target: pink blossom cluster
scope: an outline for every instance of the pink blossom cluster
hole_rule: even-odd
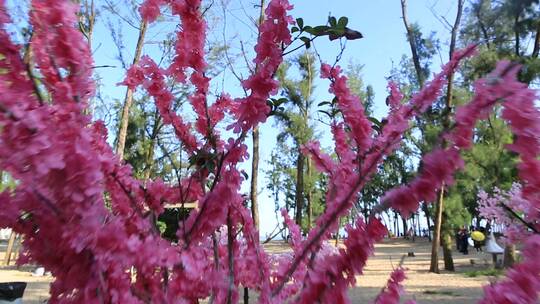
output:
[[[478,304],[495,304],[518,303],[538,303],[540,286],[540,262],[540,235],[535,235],[528,238],[522,252],[523,261],[508,270],[504,279],[496,283],[484,287],[484,298]]]
[[[475,83],[475,96],[471,102],[457,110],[454,127],[444,136],[450,145],[432,152],[423,159],[423,171],[415,181],[389,193],[370,218],[358,219],[346,227],[347,237],[342,248],[331,247],[326,242],[338,228],[339,219],[349,213],[358,193],[385,158],[397,148],[411,121],[441,96],[447,75],[454,72],[462,59],[473,54],[474,47],[457,53],[434,79],[406,104],[396,84],[390,84],[390,112],[380,134],[373,133],[359,98],[353,96],[339,67],[322,66],[322,76],[330,80],[330,90],[335,96],[343,117],[336,117],[331,126],[337,159],[322,151],[318,142],[308,143],[302,150],[311,156],[317,168],[329,177],[325,211],[305,238],[285,211],[283,217],[291,232],[293,252],[278,256],[268,255],[259,243],[258,234],[240,191],[244,179],[237,165],[249,157],[244,140],[247,133],[266,119],[269,111],[266,101],[279,88],[274,75],[283,58],[283,48],[292,41],[288,27],[294,21],[287,13],[293,7],[285,0],[269,1],[256,46],[255,72],[242,83],[249,96],[234,99],[225,93],[212,102],[208,100],[208,85],[204,48],[206,24],[201,14],[201,0],[146,0],[139,11],[148,23],[160,16],[160,6],[167,5],[180,20],[173,64],[163,69],[147,56],[129,70],[123,84],[133,89],[141,87],[152,96],[164,122],[172,126],[178,138],[193,157],[214,162],[214,166],[195,165],[191,174],[174,185],[158,180],[140,181],[132,177],[131,168],[116,157],[106,142],[106,130],[102,122],[94,122],[85,114],[93,89],[90,51],[76,25],[76,6],[67,0],[35,0],[31,1],[32,49],[35,53],[35,67],[28,66],[21,58],[22,47],[14,43],[6,29],[11,21],[5,7],[5,0],[0,1],[0,168],[18,181],[15,189],[0,192],[0,227],[10,227],[24,235],[21,263],[35,262],[52,271],[55,279],[51,286],[51,303],[195,303],[204,298],[216,303],[238,303],[240,285],[257,291],[259,303],[349,303],[347,290],[355,285],[378,241],[387,233],[376,213],[391,206],[405,213],[415,211],[420,200],[429,201],[443,183],[451,183],[453,172],[461,166],[460,150],[471,146],[474,122],[485,117],[495,103],[503,100],[503,116],[509,123],[517,139],[511,147],[521,158],[522,200],[528,202],[531,223],[538,225],[540,177],[538,125],[540,115],[534,105],[535,93],[516,81],[516,66],[503,63],[491,76]],[[532,304],[538,297],[538,239],[535,235],[526,241],[523,261],[504,281],[486,289],[486,302],[503,303],[508,299],[523,299]],[[177,230],[178,242],[173,244],[161,237],[154,221],[168,203],[181,204],[195,201],[199,204]],[[168,85],[172,82],[184,82],[195,87],[189,101],[197,117],[193,126],[172,109],[173,95]],[[395,270],[375,303],[397,303],[402,292],[403,268]],[[222,140],[215,128],[228,113],[236,120],[231,126],[239,136]],[[43,85],[35,85],[31,69],[39,72]]]
[[[286,13],[294,7],[286,0],[281,0],[277,1],[270,1],[265,11],[265,18],[259,27],[259,35],[258,42],[255,47],[256,55],[254,62],[256,66],[256,71],[241,83],[245,91],[249,92],[248,97],[238,98],[235,100],[237,104],[234,107],[234,115],[236,122],[231,126],[235,132],[245,132],[255,127],[260,123],[266,121],[270,108],[267,104],[268,96],[276,93],[280,84],[274,79],[274,75],[283,60],[282,51],[282,47],[286,46],[291,43],[291,35],[288,29],[288,25],[294,22],[293,18]]]
[[[326,211],[317,219],[316,224],[303,242],[301,251],[296,254],[283,278],[292,278],[297,269],[304,270],[307,264],[307,279],[326,280],[326,286],[340,286],[333,289],[333,297],[347,302],[346,286],[354,286],[354,280],[347,276],[332,275],[328,277],[318,274],[321,265],[309,264],[308,261],[317,261],[318,249],[330,237],[330,233],[337,230],[337,220],[349,212],[359,190],[369,179],[386,155],[398,147],[401,137],[408,127],[409,121],[419,114],[418,104],[429,104],[428,98],[432,103],[442,89],[444,76],[454,70],[461,59],[472,54],[473,49],[471,48],[456,55],[430,85],[416,96],[411,104],[400,106],[400,94],[394,85],[392,94],[396,99],[381,134],[376,137],[365,129],[367,118],[344,116],[341,122],[336,120],[332,125],[337,160],[332,159],[328,154],[321,152],[319,142],[311,142],[304,146],[303,151],[311,156],[317,169],[329,175],[328,191],[326,195]],[[357,249],[358,256],[353,257],[345,253],[325,257],[325,260],[332,260],[332,264],[337,266],[340,274],[360,273],[371,252],[372,244],[377,238],[373,236],[366,239],[352,237],[357,233],[366,234],[363,222],[360,218],[355,224],[357,228],[348,228],[348,242],[347,247],[364,248],[363,250]],[[332,83],[330,90],[337,94],[338,107],[347,110],[354,107],[358,114],[364,112],[352,104],[361,102],[346,88],[346,78],[340,75],[339,67],[330,67],[324,64],[322,76],[330,79]],[[329,299],[325,289],[321,287],[321,282],[317,281],[318,289],[311,294],[306,286],[301,294],[310,301]],[[380,225],[378,218],[373,217],[368,220],[368,228]],[[327,268],[321,268],[331,274],[335,273],[335,268]],[[357,139],[368,146],[359,149]],[[285,283],[280,283],[277,288],[279,292]],[[374,229],[381,232],[380,239],[385,234],[380,230]],[[425,90],[432,93],[426,95]],[[364,130],[353,134],[356,130]],[[348,263],[352,259],[354,264]]]
[[[527,200],[523,198],[520,184],[514,183],[509,191],[504,191],[496,187],[492,191],[493,194],[491,196],[486,192],[482,190],[478,193],[478,211],[481,216],[494,224],[504,225],[504,241],[513,244],[520,243],[532,234],[526,225],[514,216],[519,216],[526,222],[534,220],[534,210]],[[513,214],[509,212],[513,210]]]
[[[526,219],[535,234],[527,238],[523,243],[524,248],[521,262],[508,271],[506,279],[484,288],[485,298],[479,303],[538,303],[540,287],[540,265],[539,261],[540,243],[540,237],[536,231],[540,231],[540,163],[538,159],[540,152],[540,140],[538,136],[540,129],[540,112],[536,105],[537,93],[515,79],[519,66],[514,65],[506,62],[499,65],[498,69],[500,77],[488,80],[493,83],[505,83],[496,93],[504,99],[502,115],[509,125],[514,136],[514,141],[508,148],[517,153],[520,157],[518,168],[522,186],[521,193],[522,202],[514,203],[519,206],[526,206]]]
[[[346,124],[351,127],[351,135],[358,146],[358,150],[364,152],[371,144],[373,130],[370,122],[366,117],[363,104],[360,101],[359,97],[352,94],[347,85],[347,76],[341,75],[341,71],[339,67],[332,68],[329,64],[323,64],[321,67],[321,74],[322,78],[331,79],[332,83],[331,83],[329,92],[335,94],[337,101],[337,105],[343,114],[343,119]]]
[[[405,271],[402,267],[398,267],[392,272],[385,288],[378,296],[374,302],[376,304],[388,304],[399,303],[400,299],[400,295],[402,294],[404,289],[402,283],[406,278]],[[415,303],[414,301],[409,301],[406,303],[410,304]]]
[[[131,67],[128,71],[125,80],[121,83],[132,89],[142,85],[146,90],[150,96],[154,98],[155,104],[165,124],[171,124],[177,137],[181,140],[186,147],[188,152],[192,153],[198,149],[199,143],[197,139],[191,132],[191,124],[186,122],[173,111],[172,105],[174,97],[166,83],[165,74],[163,70],[148,56],[143,56],[139,64]]]

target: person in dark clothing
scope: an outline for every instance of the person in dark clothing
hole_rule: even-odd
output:
[[[484,242],[483,241],[479,241],[473,240],[474,244],[474,248],[476,249],[476,252],[483,252],[483,251],[482,247]]]
[[[462,252],[461,245],[461,231],[463,230],[459,229],[461,230],[456,231],[455,235],[456,247],[456,248],[458,252]]]
[[[468,232],[464,227],[460,232],[460,252],[461,252],[465,255],[469,254],[468,253],[468,245],[469,247],[468,240],[469,236]]]

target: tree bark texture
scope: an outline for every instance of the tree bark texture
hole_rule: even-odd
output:
[[[133,102],[133,90],[128,87],[126,93],[122,110],[120,124],[117,139],[116,152],[120,159],[124,159],[124,152],[126,139],[127,135],[127,131],[129,120],[129,112]],[[135,54],[133,61],[134,65],[138,63],[140,59],[141,55],[147,28],[147,22],[142,20],[139,32],[138,40],[136,45]]]

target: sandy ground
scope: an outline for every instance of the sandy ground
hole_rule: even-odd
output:
[[[411,251],[415,253],[415,257],[407,257],[404,261],[404,267],[408,268],[405,286],[407,294],[403,299],[415,299],[420,303],[457,304],[474,303],[482,296],[482,286],[494,279],[483,276],[474,278],[465,277],[464,273],[473,270],[486,269],[491,258],[486,254],[478,254],[471,250],[468,256],[454,251],[454,260],[456,267],[456,273],[443,272],[439,274],[428,273],[431,244],[424,240],[418,238],[416,242],[401,240],[386,240],[382,243],[377,245],[375,256],[370,259],[365,269],[365,275],[358,278],[358,286],[349,292],[353,303],[370,303],[385,285],[392,270],[399,262],[401,257]],[[28,283],[24,296],[24,303],[30,304],[45,303],[48,297],[48,287],[53,278],[49,276],[33,277],[30,272],[35,268],[31,266],[23,266],[18,268],[13,265],[0,267],[0,282],[23,281]],[[288,249],[280,242],[274,242],[266,245],[269,252],[281,252]],[[4,262],[5,242],[1,242],[0,247],[0,264]],[[442,260],[439,267],[443,268]],[[474,266],[470,263],[474,260]]]
[[[409,241],[399,240],[386,241],[376,246],[376,255],[369,260],[365,270],[365,275],[358,278],[358,287],[349,292],[354,303],[368,303],[375,298],[387,281],[390,273],[399,262],[402,256],[411,251],[415,253],[415,257],[405,257],[404,266],[407,270],[407,279],[404,284],[407,293],[402,299],[414,299],[419,303],[449,303],[456,304],[475,303],[482,295],[482,286],[489,283],[490,278],[485,276],[473,278],[465,276],[465,272],[484,269],[490,267],[491,256],[487,254],[472,252],[476,250],[469,250],[469,255],[464,255],[454,250],[453,254],[456,271],[452,272],[441,271],[441,274],[429,273],[431,243],[419,239],[414,243]],[[439,264],[440,269],[445,268],[442,259],[442,249],[439,253],[441,260]],[[470,264],[472,259],[475,265]]]

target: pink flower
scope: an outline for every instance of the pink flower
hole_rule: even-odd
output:
[[[401,284],[406,278],[404,269],[400,267],[392,272],[386,286],[377,297],[373,303],[380,304],[394,304],[400,302],[400,297],[404,290],[403,286]]]
[[[165,4],[165,1],[161,0],[147,0],[143,2],[139,8],[139,13],[140,11],[141,16],[145,21],[150,23],[156,20],[160,14],[160,10],[159,6]]]

